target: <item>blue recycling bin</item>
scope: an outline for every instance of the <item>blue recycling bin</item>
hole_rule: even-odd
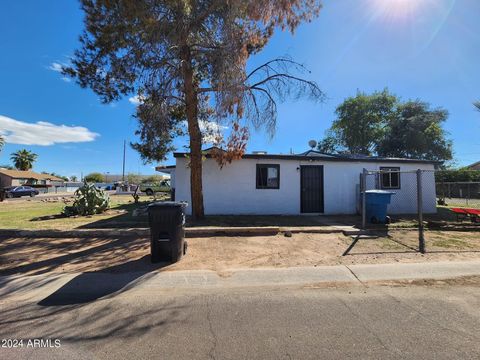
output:
[[[387,208],[391,201],[391,197],[396,193],[394,192],[382,190],[369,190],[364,193],[366,193],[366,213],[367,221],[374,224],[379,223],[387,223]]]

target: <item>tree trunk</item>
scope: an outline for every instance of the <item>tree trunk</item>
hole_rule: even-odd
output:
[[[203,193],[202,186],[202,154],[201,150],[202,142],[202,136],[198,121],[198,95],[194,81],[190,50],[187,45],[182,52],[182,67],[184,79],[184,86],[186,106],[186,114],[188,125],[188,129],[190,141],[190,184],[192,215],[194,220],[200,219],[204,217]]]

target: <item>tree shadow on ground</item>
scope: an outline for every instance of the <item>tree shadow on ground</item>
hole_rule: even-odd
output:
[[[41,306],[53,306],[82,304],[91,302],[110,295],[115,295],[128,290],[130,288],[137,285],[153,276],[153,272],[171,264],[166,262],[152,264],[150,261],[150,256],[145,256],[139,259],[134,260],[118,265],[91,272],[86,272],[79,275],[69,281],[57,290],[37,303]]]
[[[152,202],[147,201],[136,204],[134,203],[123,204],[115,207],[115,210],[119,212],[119,214],[105,219],[93,220],[92,222],[76,227],[79,229],[112,229],[135,228],[144,228],[148,227],[148,223],[147,206]]]
[[[65,218],[67,218],[68,217],[63,214],[56,214],[52,215],[49,215],[37,217],[32,218],[29,220],[33,222],[42,221],[55,220]]]
[[[184,303],[180,304],[170,299],[163,301],[158,306],[145,308],[138,304],[132,304],[127,310],[112,298],[108,301],[101,301],[90,303],[81,303],[62,306],[43,306],[30,302],[22,302],[6,304],[0,310],[0,335],[5,338],[14,334],[18,335],[28,333],[30,337],[57,338],[69,343],[88,341],[95,341],[109,338],[113,336],[117,339],[137,339],[155,329],[155,335],[161,338],[168,330],[168,325],[187,322],[186,308],[188,305]]]
[[[87,234],[82,238],[73,237],[69,238],[65,237],[15,238],[3,239],[0,243],[0,254],[2,262],[0,266],[0,275],[17,275],[21,274],[36,275],[59,270],[63,271],[67,265],[70,271],[81,271],[85,268],[93,266],[97,268],[107,264],[119,265],[136,253],[140,255],[149,253],[149,238],[139,237],[134,234],[121,237],[92,237]]]

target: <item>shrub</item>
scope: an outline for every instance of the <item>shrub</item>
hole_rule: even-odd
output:
[[[100,173],[95,172],[93,173],[88,174],[84,177],[84,181],[89,182],[94,182],[100,183],[105,182],[105,176]]]
[[[480,182],[480,170],[457,169],[459,170],[447,170],[437,171],[435,174],[435,179],[437,183],[448,182]]]
[[[82,215],[82,216],[98,214],[102,213],[110,208],[110,197],[103,190],[96,188],[94,184],[85,182],[83,186],[76,190],[74,197],[74,201],[73,205],[64,207],[63,214],[67,216]]]

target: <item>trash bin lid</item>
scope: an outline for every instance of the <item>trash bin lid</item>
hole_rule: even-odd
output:
[[[183,202],[167,201],[159,202],[161,201],[157,202],[155,202],[148,205],[148,207],[185,207],[187,206],[187,202]]]
[[[370,194],[387,195],[392,195],[396,194],[396,193],[392,191],[382,190],[369,190],[365,191],[366,194]]]

